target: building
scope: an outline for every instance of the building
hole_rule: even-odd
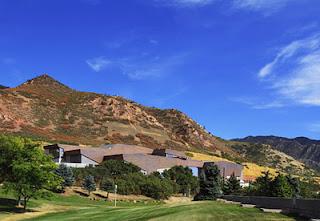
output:
[[[104,145],[100,147],[85,147],[73,145],[55,144],[53,145],[49,145],[44,147],[45,153],[53,156],[53,160],[57,163],[62,163],[68,166],[73,167],[78,167],[83,168],[87,166],[94,166],[100,164],[103,160],[105,156],[109,156],[123,154],[134,154],[139,153],[148,154],[152,154],[152,149],[134,145],[114,144],[116,145]]]
[[[64,164],[71,167],[76,167],[83,168],[89,166],[95,166],[100,164],[106,160],[120,160],[131,163],[141,168],[141,172],[145,174],[149,174],[153,172],[157,172],[161,173],[175,166],[182,166],[190,168],[192,171],[193,175],[198,177],[205,162],[189,159],[184,152],[168,149],[152,149],[134,145],[117,144],[109,145],[103,145],[99,147],[87,147],[71,145],[57,144],[53,145],[49,145],[44,147],[46,154],[52,155],[55,162],[59,164]],[[242,181],[244,176],[242,174],[243,166],[232,162],[223,161],[215,162],[218,167],[223,178],[227,179],[234,173],[237,178]]]
[[[153,155],[143,154],[119,154],[121,155],[106,156],[105,155],[104,160],[123,160],[123,161],[131,163],[141,168],[141,172],[145,174],[149,174],[153,172],[157,172],[162,173],[166,170],[168,170],[173,167],[176,166],[182,166],[187,167],[191,169],[194,176],[198,176],[200,171],[203,166],[203,162],[201,161],[192,160],[186,159],[188,160],[184,160],[177,158],[165,157],[157,155],[151,154]]]

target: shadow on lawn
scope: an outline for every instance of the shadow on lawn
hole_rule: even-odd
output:
[[[4,198],[0,198],[0,214],[1,212],[14,213],[20,213],[29,212],[33,212],[33,210],[26,210],[26,212],[23,208],[19,208],[15,205],[17,205],[17,201],[13,199]]]
[[[307,221],[311,219],[304,217],[303,217],[296,213],[281,213],[283,214],[291,218],[292,218],[297,221]]]

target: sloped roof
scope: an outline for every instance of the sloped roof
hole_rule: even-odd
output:
[[[199,167],[199,168],[203,167],[203,162],[194,160],[183,160],[175,158],[168,158],[160,156],[143,154],[122,154],[122,156],[123,160],[131,163],[139,167],[143,170],[144,170],[148,173],[151,173],[156,171],[160,169],[167,169],[171,168],[175,166],[177,166]]]
[[[71,152],[77,152],[93,160],[98,163],[100,163],[103,161],[103,157],[106,156],[122,154],[136,154],[140,153],[147,154],[151,154],[153,150],[152,149],[134,145],[117,144],[111,145],[104,145],[100,147],[88,147],[72,145],[60,144],[56,144],[54,145],[50,145],[43,148],[47,149],[54,148],[59,148],[57,147],[64,149],[64,153]]]
[[[46,149],[61,148],[65,150],[63,151],[68,151],[77,150],[81,148],[83,148],[83,147],[75,145],[59,144],[52,144],[54,145],[50,145],[44,146],[44,149]]]
[[[157,155],[159,153],[164,153],[173,155],[179,157],[183,158],[187,158],[186,154],[183,152],[171,149],[155,149],[153,152],[154,155]]]

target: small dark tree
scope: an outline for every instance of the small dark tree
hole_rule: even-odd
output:
[[[85,177],[84,180],[83,185],[82,185],[84,189],[88,191],[89,195],[90,195],[91,192],[96,190],[96,184],[93,176],[89,175]]]
[[[63,179],[63,181],[61,185],[62,189],[63,192],[65,188],[65,187],[69,187],[72,186],[75,180],[72,169],[63,164],[60,164],[58,169],[56,169],[55,173]]]
[[[226,182],[224,186],[223,192],[225,192],[223,193],[227,195],[234,194],[238,194],[241,190],[240,182],[236,177],[234,173],[230,176],[230,177]]]
[[[112,179],[104,179],[103,182],[102,180],[101,189],[105,191],[110,192],[114,190],[114,184]]]
[[[205,163],[202,171],[200,175],[200,192],[196,195],[194,199],[197,200],[215,200],[220,194],[221,196],[221,179],[220,172],[218,168],[215,164],[210,162],[211,163]]]

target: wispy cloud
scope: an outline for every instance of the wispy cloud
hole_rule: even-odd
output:
[[[232,0],[228,1],[218,0],[154,0],[154,2],[161,5],[174,7],[181,8],[185,8],[205,6],[210,5],[214,3],[220,3],[220,4],[224,3],[229,4],[229,5],[232,9],[241,10],[252,11],[261,13],[265,15],[270,15],[284,7],[288,5],[288,4],[298,0]]]
[[[307,130],[312,131],[310,132],[320,133],[320,122],[313,122],[315,123],[311,123],[307,125]]]
[[[110,65],[113,63],[108,59],[102,56],[100,57],[98,57],[86,60],[86,62],[89,66],[92,69],[96,72],[99,72],[105,69]]]
[[[208,5],[214,2],[216,0],[153,0],[157,3],[168,6],[179,7],[195,7]]]
[[[144,54],[136,57],[127,57],[115,59],[113,58],[99,57],[87,60],[87,64],[95,71],[98,72],[104,70],[108,68],[112,68],[120,70],[122,74],[127,75],[130,79],[137,80],[141,80],[146,78],[155,77],[161,77],[172,73],[182,64],[183,64],[188,54],[178,54],[164,57],[156,56],[151,56],[148,54]]]
[[[278,100],[269,100],[261,101],[261,99],[256,97],[235,97],[237,98],[232,98],[231,101],[232,101],[244,104],[250,106],[250,108],[257,109],[262,110],[260,109],[265,109],[280,108],[285,106],[285,105],[282,101]]]
[[[0,61],[4,64],[7,65],[11,65],[16,63],[16,60],[15,59],[10,57],[5,57],[7,58],[4,58]]]
[[[147,58],[127,58],[119,60],[119,65],[125,75],[132,79],[139,80],[149,77],[159,77],[170,74],[183,63],[186,57],[186,54],[179,54],[175,55],[169,56],[163,58],[158,56]]]
[[[311,105],[320,106],[320,32],[307,38],[294,41],[279,50],[279,51],[273,60],[262,68],[258,73],[258,77],[266,83],[269,87],[272,90],[283,100],[290,100],[292,103],[297,104]]]
[[[290,2],[297,1],[295,0],[234,0],[233,3],[234,8],[247,10],[261,12],[266,15],[272,14],[273,13],[284,7]]]

